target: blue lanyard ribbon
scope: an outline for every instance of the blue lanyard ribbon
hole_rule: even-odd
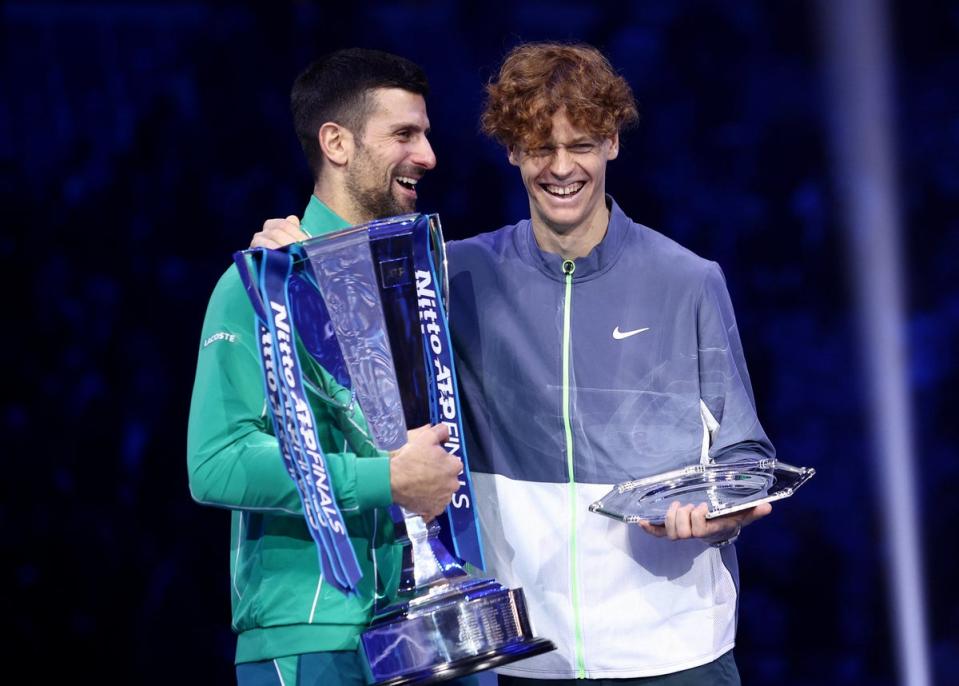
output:
[[[424,215],[418,218],[414,232],[414,266],[416,286],[416,300],[428,380],[431,423],[446,423],[451,437],[444,446],[446,450],[462,459],[464,469],[459,481],[459,487],[445,513],[454,553],[461,559],[481,569],[485,567],[469,467],[457,382],[443,290],[437,275],[436,265],[441,258],[430,241],[430,218]]]
[[[290,313],[288,286],[293,270],[293,257],[289,252],[257,249],[234,254],[234,259],[256,314],[259,348],[269,409],[285,466],[298,492],[309,531],[317,546],[322,577],[345,593],[354,593],[362,574],[341,513],[336,502],[317,430],[315,417],[307,399]]]

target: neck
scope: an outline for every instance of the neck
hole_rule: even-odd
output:
[[[369,216],[356,206],[342,184],[336,182],[321,175],[314,185],[313,194],[332,211],[351,225],[356,225],[368,222],[376,217]]]
[[[545,252],[557,254],[566,259],[574,259],[584,257],[605,238],[609,221],[610,213],[604,201],[586,221],[572,227],[552,225],[532,210],[532,229],[539,248]]]

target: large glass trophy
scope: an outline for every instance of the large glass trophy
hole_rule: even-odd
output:
[[[681,506],[707,504],[706,518],[711,519],[753,507],[763,502],[771,502],[789,497],[816,473],[812,468],[798,467],[769,458],[754,460],[741,460],[726,462],[707,462],[619,484],[603,497],[590,505],[590,510],[628,523],[646,522],[657,525],[664,524],[667,511],[674,501]]]
[[[478,568],[484,567],[456,388],[456,377],[447,327],[445,250],[438,215],[405,214],[316,237],[279,251],[253,250],[238,254],[236,260],[261,324],[261,338],[273,337],[273,348],[293,356],[262,350],[269,396],[271,360],[280,359],[271,381],[281,389],[271,400],[277,433],[291,478],[298,484],[326,577],[347,593],[360,578],[336,535],[335,502],[324,492],[308,492],[317,480],[316,442],[304,444],[301,419],[308,408],[295,393],[281,388],[297,375],[287,374],[287,357],[296,357],[283,344],[293,330],[304,349],[356,397],[372,434],[374,444],[384,452],[400,448],[407,440],[407,428],[445,422],[451,435],[444,447],[464,461],[460,487],[444,514],[427,524],[421,517],[392,507],[397,535],[405,543],[399,603],[378,610],[371,625],[360,637],[370,681],[382,686],[426,684],[491,668],[545,652],[556,646],[533,635],[522,591],[467,573],[466,562]]]

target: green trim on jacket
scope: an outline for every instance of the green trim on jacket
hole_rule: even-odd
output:
[[[190,491],[196,502],[233,509],[231,557],[233,628],[239,634],[236,662],[256,661],[305,652],[356,648],[359,632],[368,625],[376,595],[394,595],[399,575],[400,550],[393,542],[392,520],[383,508],[391,503],[388,458],[373,446],[358,406],[350,403],[350,393],[299,348],[310,401],[338,505],[342,511],[363,575],[357,594],[348,596],[321,581],[317,549],[305,524],[298,494],[285,468],[266,408],[254,313],[234,265],[220,279],[211,297],[203,326],[188,431],[188,466]],[[303,216],[303,230],[314,236],[349,225],[313,196]]]

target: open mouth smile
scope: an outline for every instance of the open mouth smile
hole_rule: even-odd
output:
[[[419,180],[419,179],[407,176],[398,176],[394,179],[400,187],[411,193],[416,194],[416,186]]]
[[[540,184],[541,188],[548,194],[554,197],[563,199],[570,198],[578,194],[585,185],[585,182],[579,181],[563,185],[559,184],[547,184],[549,183]]]

